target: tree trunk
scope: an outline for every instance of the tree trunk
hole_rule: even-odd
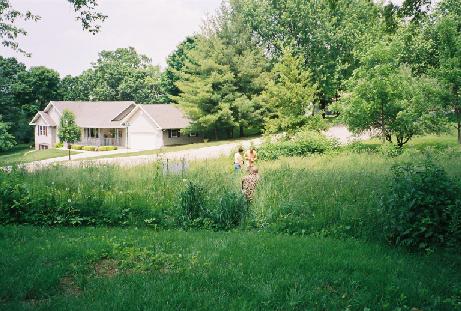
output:
[[[401,137],[397,136],[397,144],[398,148],[402,148],[403,146],[403,137]]]
[[[327,101],[322,95],[322,99],[321,97],[319,104],[319,107],[322,111],[322,118],[325,119],[326,117],[325,109],[327,108]]]
[[[218,132],[217,127],[214,127],[215,140],[218,140]]]
[[[455,111],[457,122],[457,138],[458,144],[461,144],[461,110],[460,108],[456,108]]]
[[[391,143],[392,143],[392,135],[388,134],[387,134],[383,137],[386,137],[383,139],[386,139],[382,142],[386,142],[384,141],[386,140]]]
[[[386,139],[385,127],[384,108],[384,103],[381,103],[381,124],[382,138],[382,142],[384,143]]]
[[[244,137],[244,128],[241,124],[239,127],[239,135],[240,137]]]

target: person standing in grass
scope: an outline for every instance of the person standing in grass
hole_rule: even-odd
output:
[[[257,153],[254,146],[252,145],[251,145],[249,150],[246,152],[245,156],[245,160],[247,160],[248,167],[248,171],[249,170],[254,166],[257,159]]]
[[[234,172],[239,172],[243,166],[244,163],[243,156],[242,157],[243,151],[244,151],[242,147],[239,147],[238,152],[237,151],[234,155]]]
[[[253,166],[249,167],[249,171],[248,175],[243,178],[242,181],[242,192],[247,200],[250,202],[253,200],[256,187],[260,177],[259,172],[257,167],[253,165]]]

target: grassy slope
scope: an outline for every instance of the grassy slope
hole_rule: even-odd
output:
[[[234,232],[228,233],[167,231],[157,232],[148,230],[91,228],[81,229],[47,229],[27,227],[1,227],[0,232],[0,273],[0,309],[79,310],[269,310],[363,310],[368,307],[372,310],[409,310],[413,307],[425,310],[455,310],[461,298],[461,262],[459,257],[444,255],[419,256],[388,248],[352,240],[341,240],[274,235],[250,232]]]
[[[363,310],[367,307],[373,310],[409,310],[414,307],[424,310],[461,310],[461,257],[442,253],[424,256],[385,247],[379,241],[380,229],[376,224],[376,210],[389,182],[389,168],[394,162],[414,160],[425,156],[414,152],[395,158],[384,157],[378,154],[344,154],[285,159],[260,163],[262,178],[248,226],[257,230],[250,232],[241,231],[228,233],[167,231],[157,232],[144,229],[69,228],[47,229],[17,226],[0,227],[0,309],[25,309],[128,310],[132,309],[175,310],[181,309],[236,310]],[[65,188],[93,189],[96,183],[104,186],[103,192],[108,194],[103,207],[109,209],[121,208],[158,210],[153,216],[162,219],[161,208],[172,209],[184,185],[183,176],[173,174],[155,180],[156,168],[147,166],[127,169],[106,167],[81,169],[50,169],[30,176],[27,181],[34,191],[45,191],[52,180],[55,188],[62,188],[64,202],[70,194]],[[217,200],[226,190],[238,187],[239,177],[233,176],[228,158],[204,163],[194,163],[184,178],[197,181],[206,186],[212,200]],[[460,152],[450,150],[449,154],[440,153],[436,159],[452,176],[461,177]],[[310,237],[284,236],[273,232],[312,233]],[[100,270],[105,264],[110,272],[120,272],[112,277]],[[431,144],[438,138],[421,138],[422,142]],[[342,240],[317,237],[323,235],[346,238]],[[157,187],[156,182],[176,187]],[[352,241],[351,236],[361,237]]]
[[[0,153],[0,166],[12,165],[47,159],[52,158],[60,157],[68,155],[68,151],[58,150],[59,149],[37,150],[32,150],[27,146],[21,145],[8,152]],[[72,151],[71,154],[75,154],[77,153]]]

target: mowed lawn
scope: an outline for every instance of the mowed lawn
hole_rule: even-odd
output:
[[[42,160],[59,157],[66,156],[68,155],[68,151],[61,150],[57,149],[39,150],[35,150],[31,149],[28,145],[18,145],[13,149],[7,152],[0,153],[0,166],[13,165],[30,162]],[[75,154],[77,153],[71,150],[71,154]]]
[[[420,255],[354,240],[338,240],[325,238],[301,237],[252,232],[239,232],[217,233],[209,231],[192,232],[176,231],[157,232],[149,229],[97,228],[58,228],[50,229],[22,226],[0,227],[0,309],[5,310],[244,310],[458,310],[461,306],[461,258],[444,253],[436,255]]]

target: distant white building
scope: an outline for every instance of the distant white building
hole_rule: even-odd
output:
[[[142,105],[129,101],[100,102],[64,101],[51,101],[43,111],[39,111],[29,124],[35,126],[35,149],[42,149],[54,148],[59,141],[58,134],[59,122],[64,110],[74,112],[76,123],[81,129],[81,139],[74,144],[97,146],[114,146],[144,150],[161,148],[162,146],[194,143],[200,141],[199,134],[182,134],[180,130],[188,127],[190,122],[181,110],[175,104],[156,104]]]

